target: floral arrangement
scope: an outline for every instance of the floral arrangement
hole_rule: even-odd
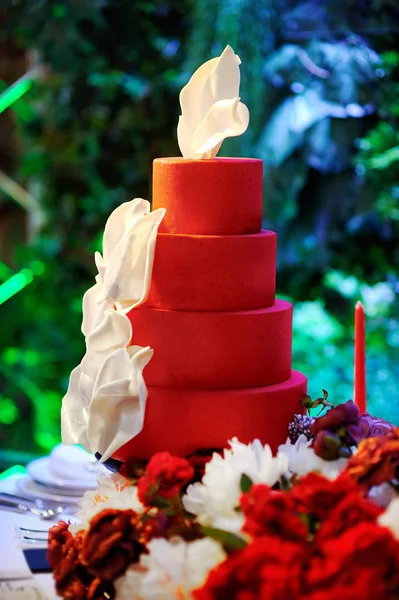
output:
[[[247,445],[231,439],[229,448],[211,455],[199,453],[186,459],[172,456],[166,452],[155,454],[147,464],[124,463],[120,474],[100,475],[98,489],[85,493],[76,524],[60,522],[50,530],[48,552],[58,594],[65,599],[90,600],[113,598],[120,600],[239,600],[322,600],[399,599],[399,429],[366,413],[362,415],[351,401],[332,408],[325,395],[313,402],[308,396],[302,402],[307,408],[327,408],[322,416],[296,415],[289,428],[290,437],[274,456],[269,446],[256,441]]]

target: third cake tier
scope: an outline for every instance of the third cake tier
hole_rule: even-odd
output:
[[[206,312],[167,310],[143,307],[136,308],[128,314],[132,325],[135,345],[150,345],[154,350],[154,356],[146,368],[145,379],[148,386],[165,386],[184,388],[223,389],[257,387],[279,383],[289,378],[291,370],[292,304],[278,299],[271,307],[252,311]]]

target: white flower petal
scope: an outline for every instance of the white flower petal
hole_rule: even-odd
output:
[[[135,567],[128,570],[123,577],[119,578],[115,583],[118,600],[136,600],[140,599],[151,600],[190,600],[192,596],[191,592],[204,584],[209,571],[225,559],[226,555],[219,543],[208,538],[187,542],[179,538],[174,538],[170,540],[160,539],[153,539],[147,545],[149,553],[141,555],[139,568]]]
[[[386,510],[378,519],[380,525],[387,527],[391,530],[394,536],[399,540],[399,497],[390,502],[389,506]]]
[[[228,45],[220,56],[209,61],[200,66],[180,93],[181,114],[177,129],[179,146],[184,158],[192,158],[199,159],[215,157],[222,143],[225,138],[240,135],[247,129],[249,121],[249,113],[247,107],[239,101],[240,72],[239,67],[240,59]]]
[[[137,490],[137,486],[131,485],[129,481],[119,474],[100,473],[98,477],[98,485],[96,489],[87,491],[79,502],[80,509],[73,517],[79,522],[74,525],[70,525],[70,530],[73,534],[82,529],[88,529],[90,520],[98,513],[107,508],[111,508],[119,510],[124,510],[131,509],[138,513],[144,512],[144,507],[138,499]]]
[[[274,457],[269,446],[263,446],[259,440],[255,440],[252,444],[246,445],[234,439],[229,442],[231,449],[224,450],[223,457],[215,453],[210,462],[207,463],[204,476],[201,483],[196,483],[188,487],[187,492],[183,499],[183,503],[186,510],[196,515],[200,524],[216,526],[222,525],[232,531],[237,533],[241,530],[242,519],[237,518],[236,508],[239,504],[239,500],[241,493],[240,483],[243,474],[247,475],[254,483],[264,483],[272,487],[282,475],[287,473],[288,462],[285,456]]]
[[[302,434],[293,445],[288,438],[285,444],[279,446],[278,451],[278,456],[285,456],[288,461],[288,467],[291,475],[295,474],[299,476],[302,476],[310,472],[318,472],[330,479],[335,479],[345,467],[347,462],[346,457],[331,461],[326,461],[316,455],[311,445],[311,441],[307,440],[306,436]]]
[[[121,348],[113,352],[103,363],[97,375],[94,385],[93,397],[90,405],[87,435],[90,443],[102,456],[101,461],[107,460],[114,452],[140,432],[143,426],[147,392],[142,373],[144,368],[152,357],[153,352],[149,347],[143,348],[135,346],[127,349]]]

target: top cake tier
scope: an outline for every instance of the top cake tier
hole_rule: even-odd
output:
[[[166,233],[212,235],[231,235],[259,233],[261,229],[262,213],[262,187],[263,165],[261,160],[244,158],[217,158],[210,160],[186,160],[182,158],[158,158],[153,162],[153,209],[166,208],[166,214],[158,231]]]

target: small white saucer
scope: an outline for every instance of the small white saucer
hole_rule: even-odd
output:
[[[50,461],[49,457],[43,457],[35,460],[29,463],[26,468],[31,478],[40,484],[54,488],[60,488],[60,493],[62,488],[66,490],[74,490],[83,492],[89,489],[95,489],[97,486],[97,479],[98,471],[88,471],[84,473],[85,477],[84,479],[68,479],[57,476],[50,470]],[[78,476],[82,476],[82,470],[79,469]]]
[[[54,494],[45,490],[33,481],[30,476],[27,476],[16,480],[16,485],[19,492],[22,496],[28,499],[38,499],[62,504],[77,504],[81,497],[64,494]],[[84,492],[82,490],[82,497]]]

